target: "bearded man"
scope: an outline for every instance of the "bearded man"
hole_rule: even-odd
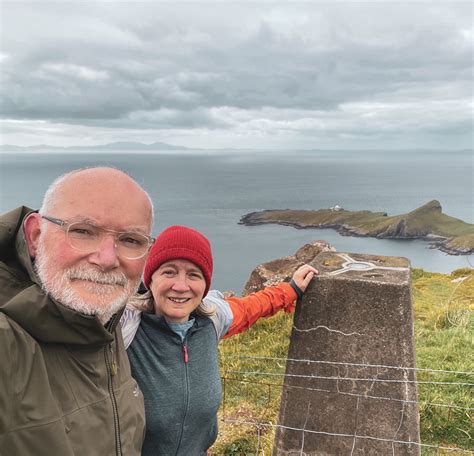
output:
[[[139,455],[144,433],[144,413],[143,396],[131,376],[129,363],[123,344],[119,321],[125,304],[138,288],[147,253],[153,241],[150,235],[153,217],[152,203],[146,192],[129,176],[117,169],[101,167],[73,171],[57,179],[46,192],[41,209],[36,213],[24,207],[0,216],[0,417],[0,454],[11,455],[86,456]]]

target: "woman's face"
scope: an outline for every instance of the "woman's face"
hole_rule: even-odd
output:
[[[182,259],[175,259],[162,264],[153,274],[151,278],[150,288],[154,298],[156,314],[163,315],[167,322],[174,323],[184,323],[189,320],[189,315],[198,307],[202,300],[206,287],[206,283],[200,268],[190,261]]]

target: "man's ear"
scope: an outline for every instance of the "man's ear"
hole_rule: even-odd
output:
[[[41,215],[37,213],[30,213],[25,219],[23,223],[23,227],[27,244],[30,257],[35,258],[37,252],[40,234],[41,232]]]

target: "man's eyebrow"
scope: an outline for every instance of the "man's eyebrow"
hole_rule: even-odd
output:
[[[78,216],[79,217],[75,217],[69,218],[67,219],[69,223],[76,223],[80,222],[87,223],[98,226],[100,226],[97,222],[97,221],[88,217]]]
[[[128,228],[118,230],[106,227],[101,224],[96,220],[86,216],[84,217],[82,216],[67,220],[70,223],[77,223],[79,222],[86,223],[108,230],[114,231],[120,233],[127,233],[131,232],[136,233],[143,234],[147,235],[148,229],[141,227],[126,227]]]
[[[124,230],[120,230],[120,232],[136,232],[136,233],[148,235],[148,231],[146,228],[140,227],[132,227]]]

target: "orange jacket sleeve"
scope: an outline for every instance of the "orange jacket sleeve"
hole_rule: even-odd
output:
[[[283,308],[287,312],[293,312],[295,308],[295,302],[297,298],[297,294],[289,283],[282,283],[273,287],[268,287],[262,290],[240,298],[237,297],[225,298],[230,307],[233,314],[233,320],[229,330],[223,338],[226,338],[243,332],[252,326],[259,318],[272,316]]]

